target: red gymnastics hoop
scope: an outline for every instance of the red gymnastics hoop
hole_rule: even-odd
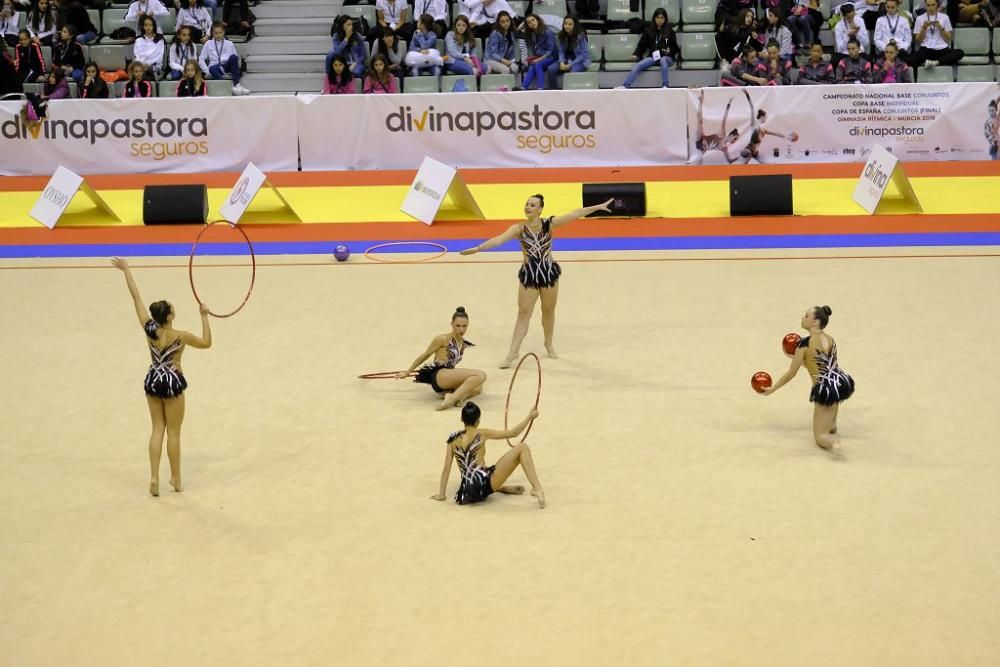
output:
[[[369,380],[380,379],[394,379],[399,372],[400,371],[387,371],[385,372],[377,372],[362,374],[358,376],[358,379],[365,379]],[[408,373],[407,377],[415,377],[418,373],[415,371]]]
[[[439,243],[427,241],[405,241],[401,242],[393,242],[378,244],[369,248],[365,251],[364,256],[369,260],[383,263],[398,264],[423,263],[437,259],[446,255],[448,251],[446,247]],[[378,259],[372,252],[381,248],[397,246],[405,246],[407,245],[414,245],[431,246],[439,249],[438,254],[426,258],[414,260],[390,260]]]
[[[217,220],[206,223],[199,232],[192,247],[189,259],[189,279],[193,294],[200,307],[204,305],[198,294],[193,277],[193,261],[195,257],[197,248],[203,235],[212,225],[224,222],[226,222],[234,229],[238,230],[246,242],[250,255],[252,272],[251,275],[250,285],[246,295],[241,304],[234,310],[227,314],[219,314],[209,311],[209,314],[220,319],[230,317],[241,311],[245,306],[249,300],[254,287],[256,271],[256,263],[254,250],[251,242],[245,231],[240,227],[223,220]]]
[[[540,360],[536,354],[529,352],[522,357],[515,368],[509,387],[505,405],[504,426],[504,430],[508,429],[509,408],[512,391],[518,372],[525,360],[530,357],[534,359],[537,367],[537,389],[536,398],[533,409],[537,409],[540,399],[540,395],[542,383],[541,366]],[[520,443],[525,442],[526,438],[530,432],[534,422],[533,418],[529,423],[521,438]],[[507,437],[508,446],[514,446]]]

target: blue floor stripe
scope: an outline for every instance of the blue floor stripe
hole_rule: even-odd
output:
[[[931,233],[752,236],[585,238],[556,238],[554,248],[558,251],[646,250],[709,250],[880,247],[960,246],[1000,245],[1000,232],[943,232]],[[35,258],[137,256],[188,256],[191,249],[191,244],[69,244],[65,245],[0,245],[0,258]],[[254,244],[255,254],[263,255],[329,254],[337,243],[330,241],[311,241],[307,242],[263,242]],[[247,253],[245,243],[212,243],[199,246],[198,255],[241,256]],[[470,247],[475,241],[450,239],[436,241],[454,252]],[[352,254],[361,254],[367,249],[385,240],[346,242]],[[427,246],[395,246],[386,250],[394,252],[427,253],[434,250]],[[509,242],[496,251],[516,251],[519,247],[517,242]]]

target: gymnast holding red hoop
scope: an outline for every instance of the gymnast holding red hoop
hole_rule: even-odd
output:
[[[416,358],[409,368],[396,374],[396,379],[403,379],[407,377],[429,357],[434,356],[433,363],[420,367],[413,382],[428,384],[443,398],[437,410],[442,410],[463,405],[466,400],[481,393],[483,385],[487,377],[485,371],[470,369],[457,369],[456,367],[461,361],[465,350],[475,345],[464,338],[469,324],[468,315],[464,307],[458,307],[451,319],[451,332],[434,337],[427,349]]]

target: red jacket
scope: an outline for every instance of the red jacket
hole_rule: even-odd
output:
[[[132,81],[127,82],[124,88],[123,98],[146,98],[153,97],[153,87],[151,81],[142,80],[137,83]]]
[[[14,50],[14,62],[15,68],[23,80],[29,73],[33,73],[33,78],[37,78],[46,72],[45,64],[41,49],[38,44],[32,42],[26,47],[17,45]]]

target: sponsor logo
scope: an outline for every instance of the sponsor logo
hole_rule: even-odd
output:
[[[414,183],[413,188],[414,190],[430,197],[436,200],[440,200],[442,195],[423,184],[423,182],[418,180]]]
[[[240,202],[247,204],[250,198],[247,195],[247,190],[249,186],[249,177],[244,177],[237,183],[232,192],[230,198],[230,204],[234,205]]]
[[[874,162],[869,162],[864,169],[863,176],[868,182],[881,190],[886,186],[891,174],[884,171],[878,163]]]
[[[923,136],[925,132],[925,128],[921,127],[897,126],[899,127],[861,127],[855,126],[850,129],[849,134],[853,137],[875,137],[879,138],[890,137],[916,137]]]

